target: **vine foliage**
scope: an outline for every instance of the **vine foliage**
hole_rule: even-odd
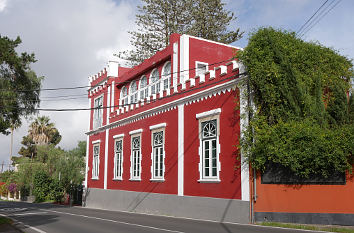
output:
[[[351,61],[332,49],[313,42],[306,42],[296,37],[295,33],[271,28],[262,28],[252,34],[246,48],[237,55],[247,68],[249,77],[248,82],[253,98],[255,106],[250,123],[241,142],[242,149],[246,152],[249,161],[254,168],[264,170],[268,164],[278,164],[290,170],[296,175],[304,178],[315,175],[326,177],[330,176],[333,172],[340,172],[351,171],[353,163],[354,135],[354,114],[353,95],[350,89],[350,83],[353,76],[353,66]]]

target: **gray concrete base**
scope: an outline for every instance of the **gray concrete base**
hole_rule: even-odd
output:
[[[224,199],[204,197],[184,196],[183,197],[175,195],[127,191],[119,190],[109,190],[90,188],[85,193],[84,203],[86,207],[110,210],[127,211],[131,212],[152,214],[169,216],[193,218],[197,219],[210,220],[221,222],[249,223],[249,203],[250,202],[232,199]]]
[[[269,221],[272,222],[300,223],[307,224],[314,224],[333,225],[354,226],[354,214],[350,214],[328,213],[291,213],[269,212],[255,212],[255,220],[259,222]]]

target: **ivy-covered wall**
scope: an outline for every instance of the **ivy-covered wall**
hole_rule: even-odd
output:
[[[237,55],[247,68],[250,89],[254,94],[255,110],[248,129],[242,141],[241,145],[248,155],[248,160],[255,169],[264,170],[267,164],[276,163],[289,169],[296,175],[300,177],[306,177],[317,175],[328,178],[333,172],[340,172],[351,171],[354,158],[353,154],[354,144],[354,112],[353,95],[349,95],[350,82],[353,77],[353,65],[351,61],[334,50],[323,46],[316,42],[306,42],[299,38],[294,33],[270,28],[262,28],[252,34],[247,47]]]

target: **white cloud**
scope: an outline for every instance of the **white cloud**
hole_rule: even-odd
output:
[[[13,38],[19,35],[22,40],[20,51],[34,52],[38,61],[33,67],[37,74],[45,76],[43,87],[59,87],[82,86],[87,85],[87,77],[102,70],[113,53],[129,48],[130,44],[128,31],[135,28],[135,2],[125,1],[116,2],[112,0],[81,0],[73,1],[69,0],[53,1],[27,0],[11,0],[11,7],[6,8],[7,14],[0,14],[0,22],[1,34]],[[40,115],[47,115],[56,125],[63,137],[60,146],[66,149],[70,149],[76,146],[78,140],[85,140],[88,122],[88,110],[78,112],[40,112]],[[88,100],[84,98],[70,100],[56,101],[45,101],[41,102],[41,108],[88,108]],[[9,159],[10,136],[0,135],[0,163]],[[81,98],[87,93],[85,88],[68,91],[42,91],[41,96],[46,97],[62,95],[75,95],[82,94]],[[27,123],[15,132],[14,153],[19,150],[22,137],[27,134]],[[0,0],[0,8],[4,4],[4,0]]]
[[[5,7],[6,9],[7,4],[7,0],[0,0],[0,12],[4,11]]]

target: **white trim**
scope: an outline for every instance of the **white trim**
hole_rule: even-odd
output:
[[[218,42],[217,42],[210,40],[198,37],[188,35],[190,36],[188,37],[195,39],[208,42],[211,43],[212,43],[228,47],[235,48],[241,50],[243,50],[243,48],[239,47],[226,44],[225,44]]]
[[[106,125],[109,124],[109,110],[111,103],[110,105],[111,95],[111,88],[109,85],[107,88],[107,94],[106,109],[105,107],[106,111]]]
[[[86,189],[87,189],[88,179],[88,173],[89,165],[88,167],[89,159],[89,147],[90,143],[89,145],[90,136],[88,135],[87,134],[86,145],[86,157],[85,162],[86,160],[85,173],[85,180],[84,184]],[[88,130],[90,130],[91,116],[91,110],[89,113]],[[91,100],[93,99],[89,98],[89,108],[91,108]]]
[[[116,139],[124,137],[124,133],[121,134],[113,135],[113,139]]]
[[[165,158],[166,154],[165,149],[165,128],[163,128],[159,127],[154,130],[151,131],[151,149],[152,147],[151,154],[151,165],[150,169],[151,175],[151,181],[155,181],[164,182],[165,180]],[[155,156],[154,151],[154,133],[158,133],[156,132],[162,132],[163,141],[162,146],[162,151],[163,155],[162,162],[162,176],[155,176],[154,173],[155,159],[154,161]]]
[[[135,114],[114,122],[110,123],[111,124],[99,128],[85,133],[91,135],[102,131],[108,128],[113,128],[123,124],[126,124],[142,119],[142,117],[146,118],[157,113],[165,111],[167,109],[175,109],[178,105],[183,104],[188,104],[188,102],[202,100],[200,99],[205,99],[225,90],[229,91],[235,89],[237,84],[244,80],[244,78],[240,78],[238,79],[234,79],[228,82],[223,83],[204,90],[197,93],[180,98],[147,110]]]
[[[212,116],[217,115],[219,115],[221,112],[221,108],[217,108],[217,109],[212,110],[196,114],[196,118],[198,119]]]
[[[137,130],[130,131],[129,134],[130,135],[141,133],[143,132],[143,129],[135,129]]]
[[[123,176],[124,168],[123,170],[124,155],[123,150],[124,152],[123,136],[121,137],[115,138],[113,142],[114,144],[113,152],[114,154],[114,159],[113,176],[113,180],[123,180]],[[121,155],[120,162],[121,162],[120,171],[121,175],[119,176],[118,176],[116,171],[119,169],[116,169],[117,165],[117,158],[116,147],[116,143],[117,141],[121,141],[122,145]],[[120,135],[122,135],[121,133]],[[119,136],[118,134],[117,136]]]
[[[199,178],[198,182],[203,183],[217,183],[221,181],[220,178],[221,167],[220,158],[220,140],[219,142],[220,134],[220,119],[219,115],[208,115],[203,118],[200,118],[198,122],[199,136],[199,148],[198,146],[199,162],[198,166],[199,174]],[[202,123],[205,122],[210,121],[212,120],[216,120],[216,133],[217,131],[216,138],[216,167],[217,171],[216,176],[205,177],[203,176],[204,162],[203,144],[205,140],[210,140],[208,139],[203,139],[202,134],[203,136],[203,132]]]
[[[173,80],[172,84],[175,90],[174,93],[177,89],[177,81],[178,75],[177,77],[178,69],[178,43],[174,43],[173,46],[173,57],[172,61],[173,69],[172,67],[173,71]]]
[[[109,129],[106,129],[105,146],[105,153],[104,170],[104,189],[107,189],[107,174],[108,168],[107,170],[108,164],[108,145],[109,133]]]
[[[91,144],[97,144],[101,142],[101,140],[94,140],[96,141],[92,141]]]
[[[130,181],[141,181],[142,167],[142,137],[141,132],[137,133],[135,133],[135,135],[130,134],[132,135],[130,141],[131,152],[130,157]],[[139,173],[136,177],[133,177],[133,172],[134,174],[133,167],[133,147],[133,138],[135,137],[139,137]],[[134,130],[137,131],[139,130]],[[131,132],[133,132],[132,130]]]
[[[153,125],[148,128],[151,130],[153,130],[161,128],[166,127],[167,124],[165,123],[161,123],[159,124]]]
[[[116,89],[115,86],[115,81],[112,81],[111,87],[112,85],[111,98],[111,103],[110,112],[113,112],[114,108],[114,104],[115,106],[114,102],[115,90]]]
[[[186,83],[185,82],[189,77],[189,35],[182,35],[180,38],[180,83],[182,84]]]
[[[209,71],[209,64],[205,62],[197,61],[195,61],[195,76],[199,76],[200,74],[198,74],[198,64],[202,64],[206,66],[206,69],[204,73],[201,74],[206,75],[204,74]]]
[[[244,151],[241,150],[241,200],[248,201],[250,200],[250,189],[249,178],[250,180],[249,173],[249,165],[247,161],[246,162],[246,157]],[[240,93],[239,97],[240,99],[239,104],[240,102],[240,135],[242,139],[245,135],[243,134],[247,127],[248,123],[248,119],[247,100],[247,93],[244,92],[248,89],[244,86],[240,86]]]
[[[184,104],[180,104],[179,106],[178,104],[178,196],[184,196]]]

